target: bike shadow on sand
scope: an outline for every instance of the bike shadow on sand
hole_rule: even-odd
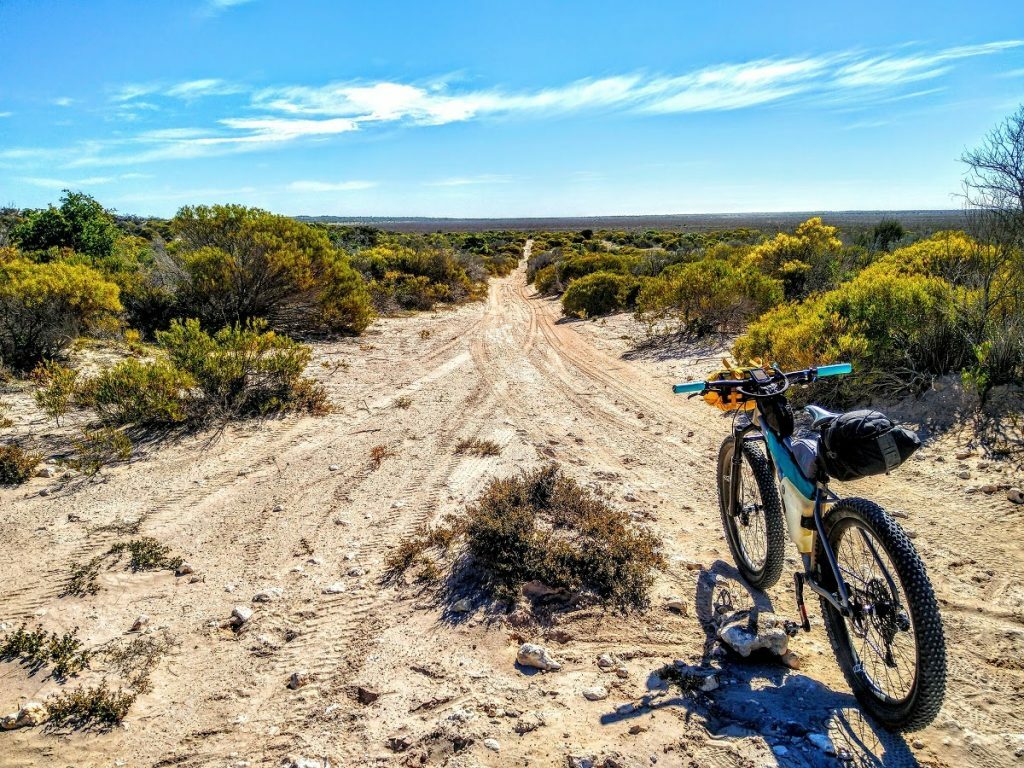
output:
[[[859,768],[911,768],[920,765],[900,735],[887,731],[862,712],[852,694],[833,690],[826,684],[783,666],[774,656],[753,654],[745,659],[730,652],[723,653],[717,640],[715,617],[719,611],[748,609],[753,611],[774,612],[772,602],[766,594],[749,588],[733,566],[718,560],[709,568],[701,571],[696,584],[696,617],[706,634],[700,660],[682,671],[705,672],[716,667],[721,685],[707,694],[698,690],[682,693],[680,687],[661,676],[667,668],[651,670],[647,680],[648,694],[601,717],[602,725],[640,717],[660,708],[673,707],[685,709],[685,720],[703,725],[713,742],[761,736],[772,751],[766,756],[785,768],[804,768],[821,765],[841,765]],[[827,735],[836,753],[831,755],[808,739],[809,734]]]

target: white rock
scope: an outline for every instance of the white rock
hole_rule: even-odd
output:
[[[36,701],[28,701],[16,712],[0,717],[0,730],[11,730],[16,728],[37,726],[46,721],[49,716],[48,710],[43,703]]]
[[[240,605],[234,607],[231,614],[232,622],[238,625],[241,625],[249,621],[253,615],[253,609]]]
[[[466,597],[455,602],[452,607],[452,611],[456,613],[466,613],[472,611],[472,602]]]
[[[604,671],[609,672],[615,669],[619,663],[618,659],[613,654],[605,653],[598,656],[597,663],[598,667]]]
[[[180,576],[192,574],[194,570],[193,566],[187,561],[183,561],[176,570],[176,575]]]
[[[483,741],[484,746],[489,749],[495,752],[500,752],[500,744],[497,739],[489,738]]]
[[[1012,488],[1007,491],[1007,499],[1015,504],[1024,504],[1024,491],[1017,488]]]
[[[357,566],[350,569],[346,574],[350,577],[359,577],[365,575],[365,570]]]
[[[528,643],[523,643],[520,647],[518,651],[516,660],[521,666],[537,668],[545,671],[552,671],[561,669],[561,664],[555,661],[544,647],[536,644]]]
[[[515,733],[523,734],[531,732],[538,729],[546,724],[542,716],[537,713],[531,712],[519,717],[514,726]]]
[[[132,625],[129,631],[132,632],[140,632],[150,623],[150,617],[145,614],[140,614]]]
[[[780,657],[787,652],[789,639],[786,633],[783,620],[773,613],[764,612],[757,615],[756,629],[750,628],[750,615],[745,611],[740,611],[726,618],[718,630],[718,637],[743,657],[748,657],[753,652],[760,649],[766,649]]]
[[[276,513],[279,513],[284,511],[284,506],[281,504],[277,504],[273,507],[272,511]]]
[[[329,760],[325,759],[312,758],[297,756],[290,756],[285,763],[286,768],[331,768],[331,764]]]
[[[829,737],[823,733],[807,733],[807,740],[813,744],[813,745],[827,754],[835,754],[835,749]]]
[[[590,701],[599,701],[607,698],[609,694],[607,689],[603,686],[598,685],[583,689],[582,694],[584,697]]]
[[[338,594],[346,592],[346,586],[341,582],[337,582],[330,585],[322,590],[323,594]]]
[[[666,609],[674,611],[686,616],[689,612],[689,605],[686,600],[677,595],[674,595],[667,598],[665,604]]]
[[[264,603],[273,601],[279,598],[283,595],[283,589],[279,587],[271,587],[260,591],[253,598],[253,602]]]
[[[328,468],[330,472],[338,471],[341,467],[337,464],[330,464]]]
[[[36,471],[35,476],[43,478],[51,478],[57,475],[57,470],[52,466],[46,466],[42,467]]]
[[[595,758],[591,756],[581,755],[570,755],[567,761],[569,768],[595,768]]]

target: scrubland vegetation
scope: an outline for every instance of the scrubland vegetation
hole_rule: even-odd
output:
[[[769,236],[753,229],[691,234],[584,231],[575,235],[545,234],[536,238],[527,276],[541,294],[560,295],[565,316],[587,318],[628,310],[646,324],[651,334],[673,333],[695,338],[715,334],[738,335],[733,350],[737,360],[768,360],[790,368],[850,359],[858,374],[845,386],[886,396],[926,389],[935,376],[959,372],[984,403],[993,387],[1024,381],[1024,172],[1019,165],[1024,147],[1023,109],[996,129],[982,147],[964,157],[970,171],[966,185],[964,228],[959,231],[909,232],[896,220],[881,220],[872,230],[844,232],[814,217],[790,231]]]
[[[67,191],[58,205],[42,210],[5,210],[0,218],[0,371],[34,379],[37,405],[60,426],[67,414],[82,410],[90,421],[71,442],[71,465],[89,474],[132,455],[130,432],[204,427],[215,421],[301,411],[320,415],[330,408],[323,388],[304,375],[312,350],[304,341],[329,334],[357,335],[378,315],[482,298],[489,276],[507,274],[520,259],[525,236],[512,233],[400,235],[369,228],[303,224],[291,218],[237,205],[184,207],[169,221],[118,217],[87,195]],[[89,338],[124,351],[123,359],[87,375],[69,362],[73,348]],[[0,483],[24,482],[39,457],[14,444],[0,446]]]

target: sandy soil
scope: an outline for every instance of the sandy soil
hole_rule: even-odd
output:
[[[522,270],[492,283],[487,302],[435,314],[381,320],[364,338],[317,345],[313,374],[325,382],[338,411],[324,418],[287,418],[147,448],[138,461],[105,471],[94,481],[37,478],[0,494],[0,620],[10,628],[24,620],[57,630],[77,626],[90,646],[121,637],[142,612],[177,641],[122,726],[108,732],[58,733],[39,727],[0,733],[0,765],[211,766],[277,765],[299,756],[336,765],[565,765],[569,755],[621,755],[630,766],[806,766],[838,763],[806,737],[826,732],[854,766],[997,766],[1018,764],[1024,752],[1024,595],[1020,528],[1024,510],[1004,497],[967,491],[986,482],[1020,482],[1008,464],[976,454],[957,462],[967,436],[958,431],[939,438],[896,475],[843,488],[902,512],[941,597],[949,644],[950,676],[947,704],[933,727],[906,737],[888,734],[861,716],[834,662],[814,603],[812,633],[793,640],[802,668],[721,659],[723,686],[710,694],[680,696],[652,674],[671,660],[705,661],[712,646],[702,625],[717,589],[740,594],[718,518],[713,462],[727,425],[712,408],[671,396],[669,384],[711,371],[721,351],[713,347],[634,350],[642,331],[626,316],[599,323],[561,322],[557,303],[534,296]],[[459,510],[493,477],[550,460],[657,528],[666,541],[670,565],[658,578],[650,610],[627,616],[592,608],[558,615],[548,624],[513,627],[479,607],[468,615],[452,615],[416,584],[381,584],[383,558],[418,525]],[[124,536],[111,526],[138,522],[139,533],[156,537],[191,562],[202,581],[163,573],[103,572],[101,593],[87,598],[59,597],[71,563],[96,555]],[[55,681],[0,663],[0,711],[59,689]],[[544,643],[564,665],[559,672],[527,675],[513,664],[522,639]],[[499,457],[461,457],[452,450],[461,438],[493,439],[503,447]],[[788,572],[766,599],[783,615],[795,615]],[[217,627],[237,604],[256,609],[240,633]],[[598,670],[596,657],[616,652],[630,672],[624,680]],[[50,430],[23,402],[14,412],[21,429]],[[675,593],[691,601],[688,616],[665,610],[663,598]],[[588,702],[580,691],[599,682],[612,691],[608,700]],[[313,682],[295,691],[285,686],[294,671],[312,672]],[[252,604],[253,595],[270,586],[284,590],[274,602]],[[395,451],[375,469],[368,457],[377,444]],[[359,686],[381,694],[373,703],[360,703]],[[341,581],[344,593],[323,594],[324,587]],[[520,735],[536,714],[545,724]],[[89,683],[104,673],[97,669],[80,677]]]

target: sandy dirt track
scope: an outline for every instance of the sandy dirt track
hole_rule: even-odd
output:
[[[718,517],[713,464],[728,424],[711,408],[670,395],[670,383],[714,370],[721,349],[631,350],[640,333],[628,317],[595,323],[562,321],[557,303],[534,295],[522,268],[491,284],[487,302],[438,313],[380,320],[364,338],[317,345],[313,374],[325,382],[338,412],[322,418],[288,418],[149,448],[141,460],[106,471],[98,482],[33,479],[21,488],[0,491],[0,623],[40,622],[50,630],[77,626],[90,646],[121,636],[143,612],[177,640],[123,726],[107,733],[55,733],[39,728],[0,733],[0,766],[277,766],[291,756],[330,760],[330,765],[565,765],[568,755],[619,753],[636,765],[802,766],[840,764],[808,741],[807,733],[827,733],[859,766],[1010,766],[1024,756],[1024,594],[1020,528],[1024,510],[999,494],[967,493],[968,486],[1014,479],[1010,467],[977,454],[957,462],[960,436],[947,434],[894,475],[842,488],[902,512],[941,598],[951,658],[947,705],[931,728],[902,738],[879,730],[859,714],[830,653],[817,604],[811,604],[814,632],[794,639],[802,669],[725,661],[724,686],[706,697],[684,697],[661,686],[653,671],[674,659],[701,662],[711,647],[703,627],[712,593],[734,575]],[[666,541],[670,567],[659,576],[651,609],[628,617],[592,608],[561,615],[548,626],[513,627],[478,610],[453,616],[416,584],[381,584],[384,556],[418,526],[462,509],[489,480],[550,459],[657,529]],[[87,598],[59,597],[70,563],[89,558],[124,537],[111,524],[134,523],[192,563],[202,582],[159,573],[103,572],[101,593]],[[57,690],[55,681],[0,663],[0,710]],[[526,675],[513,666],[519,638],[543,642],[565,665],[558,673]],[[498,458],[458,456],[454,444],[477,436],[502,445]],[[780,585],[768,597],[780,613],[792,617],[791,557]],[[238,634],[215,627],[238,604],[255,608],[253,619]],[[629,677],[611,680],[594,663],[606,651],[625,659]],[[664,609],[664,598],[675,593],[691,601],[688,617]],[[608,700],[589,702],[580,691],[599,682],[612,690]],[[253,594],[271,586],[284,590],[272,603],[252,604]],[[312,672],[313,682],[297,691],[286,687],[290,674]],[[368,456],[378,444],[395,451],[375,469]],[[545,724],[522,735],[515,728],[535,713]],[[358,701],[359,686],[381,694],[372,704]],[[339,595],[322,591],[338,581],[346,585]],[[37,414],[31,429],[52,428]]]

